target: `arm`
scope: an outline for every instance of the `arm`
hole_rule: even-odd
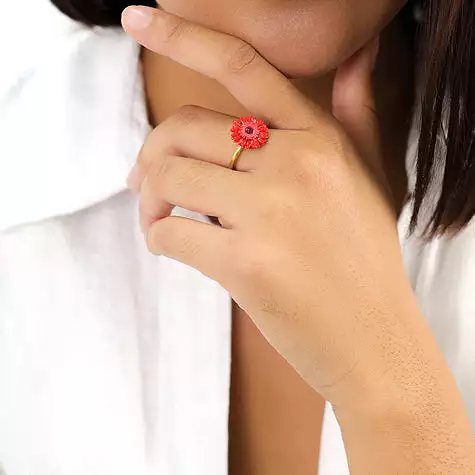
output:
[[[333,404],[344,435],[352,474],[470,474],[475,468],[473,439],[455,384],[419,311],[405,275],[394,214],[381,161],[378,126],[371,89],[371,73],[377,53],[377,41],[370,44],[339,68],[335,79],[332,115],[308,102],[287,78],[265,61],[251,46],[236,38],[210,30],[161,11],[142,8],[138,23],[129,22],[134,7],[127,9],[123,19],[129,31],[143,46],[219,81],[248,110],[271,125],[269,143],[259,150],[247,150],[237,163],[237,169],[228,169],[233,147],[228,134],[235,118],[197,107],[187,107],[158,126],[142,148],[130,184],[140,194],[141,220],[149,251],[189,264],[222,284],[270,342],[318,392]],[[169,215],[174,205],[219,218],[223,226],[215,226]]]
[[[467,475],[475,473],[475,441],[462,404],[461,398],[452,376],[428,330],[420,323],[423,318],[415,311],[411,316],[420,325],[414,325],[411,335],[417,343],[417,351],[398,352],[399,356],[385,374],[370,387],[354,389],[353,404],[334,408],[343,435],[351,473],[355,475],[372,473],[379,474],[439,474],[443,475],[454,474]],[[406,337],[397,348],[407,348]]]

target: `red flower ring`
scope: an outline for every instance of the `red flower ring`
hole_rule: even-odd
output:
[[[239,118],[234,122],[230,132],[233,140],[235,142],[244,149],[257,149],[262,147],[267,143],[269,135],[269,130],[264,122],[251,116]]]

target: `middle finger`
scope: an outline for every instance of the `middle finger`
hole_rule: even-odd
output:
[[[167,156],[160,162],[153,163],[146,175],[141,188],[140,199],[140,219],[142,230],[146,231],[154,222],[169,216],[174,206],[176,206],[205,215],[221,218],[231,226],[237,222],[243,211],[251,206],[254,187],[253,182],[248,174],[238,174],[234,172],[207,162],[179,156]]]

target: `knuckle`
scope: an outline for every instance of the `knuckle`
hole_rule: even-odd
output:
[[[266,249],[255,236],[244,237],[233,232],[234,236],[230,238],[227,246],[228,252],[226,263],[228,270],[232,270],[232,274],[238,282],[258,282],[262,281],[267,273],[266,266]]]
[[[155,224],[151,226],[146,235],[146,245],[149,252],[155,255],[160,255],[166,253],[165,249],[167,248],[166,240],[170,238],[163,231],[163,221]]]
[[[198,119],[202,111],[201,107],[194,105],[185,105],[180,107],[176,114],[172,117],[173,125],[183,126],[187,126],[192,122]]]
[[[165,189],[167,182],[166,178],[169,174],[172,166],[170,157],[165,156],[153,163],[143,181],[140,198],[140,211],[146,215],[154,214],[153,212],[156,203],[163,194],[167,194]]]
[[[318,186],[321,179],[322,168],[322,163],[318,149],[310,145],[306,145],[295,150],[294,154],[291,161],[292,165],[291,174],[294,183],[302,190],[311,190]]]
[[[235,264],[238,277],[247,281],[253,281],[255,282],[264,280],[266,272],[265,265],[261,256],[254,251],[241,256]]]
[[[182,218],[172,216],[160,219],[150,227],[146,235],[146,244],[149,251],[154,254],[158,254],[179,259],[184,256],[191,257],[199,253],[201,249],[200,243],[195,240],[193,236],[185,232],[181,222]]]
[[[291,226],[292,224],[300,214],[298,206],[300,201],[297,195],[292,190],[279,188],[275,193],[268,193],[266,197],[261,200],[258,206],[256,206],[256,213],[258,221],[262,222],[273,223],[279,225]]]
[[[146,235],[146,245],[148,250],[153,254],[169,256],[176,255],[176,249],[180,247],[178,228],[174,224],[174,218],[163,218],[152,225],[149,229]]]
[[[162,170],[162,177],[166,179],[167,183],[170,182],[168,178],[172,178],[171,181],[176,185],[180,186],[184,185],[189,188],[193,189],[198,193],[205,190],[212,180],[209,171],[209,167],[208,163],[193,159],[184,159],[179,157],[175,157],[169,160],[168,169],[164,173]]]
[[[294,157],[294,172],[293,176],[299,186],[313,187],[320,174],[320,165],[319,160],[314,151],[306,150],[300,152],[298,156]]]
[[[190,24],[181,18],[176,16],[169,16],[165,21],[161,20],[159,27],[162,33],[164,42],[168,43],[176,39],[182,35],[186,30],[190,28]]]
[[[249,44],[239,40],[235,40],[227,52],[226,58],[224,62],[224,74],[228,73],[232,74],[241,73],[249,69],[255,62],[258,57],[257,51]]]
[[[179,142],[183,129],[188,126],[193,122],[199,119],[204,110],[201,107],[193,105],[183,105],[174,114],[167,118],[156,127],[149,135],[143,147],[142,153],[144,163],[150,163],[159,153],[178,154],[180,149]]]
[[[213,177],[210,172],[208,163],[197,160],[184,158],[171,155],[164,155],[154,162],[150,168],[148,175],[148,183],[147,187],[150,193],[155,195],[160,192],[166,197],[171,189],[185,185],[199,193],[212,184]]]
[[[173,166],[173,161],[171,156],[165,155],[155,161],[150,168],[148,176],[148,182],[151,188],[159,187],[165,185],[167,176],[171,173]]]
[[[139,200],[139,206],[141,215],[145,218],[151,218],[155,213],[156,203],[158,199],[158,195],[156,187],[152,184],[149,176],[147,176],[144,180]]]
[[[303,146],[295,150],[295,153],[292,159],[292,171],[293,179],[303,191],[311,191],[319,189],[328,184],[341,181],[346,166],[344,166],[348,151],[347,139],[343,132],[335,128],[331,128],[320,135],[315,133],[304,142]]]

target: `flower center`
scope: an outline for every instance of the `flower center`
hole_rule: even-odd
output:
[[[255,131],[254,130],[252,127],[249,126],[245,128],[245,132],[250,135],[251,134]]]

